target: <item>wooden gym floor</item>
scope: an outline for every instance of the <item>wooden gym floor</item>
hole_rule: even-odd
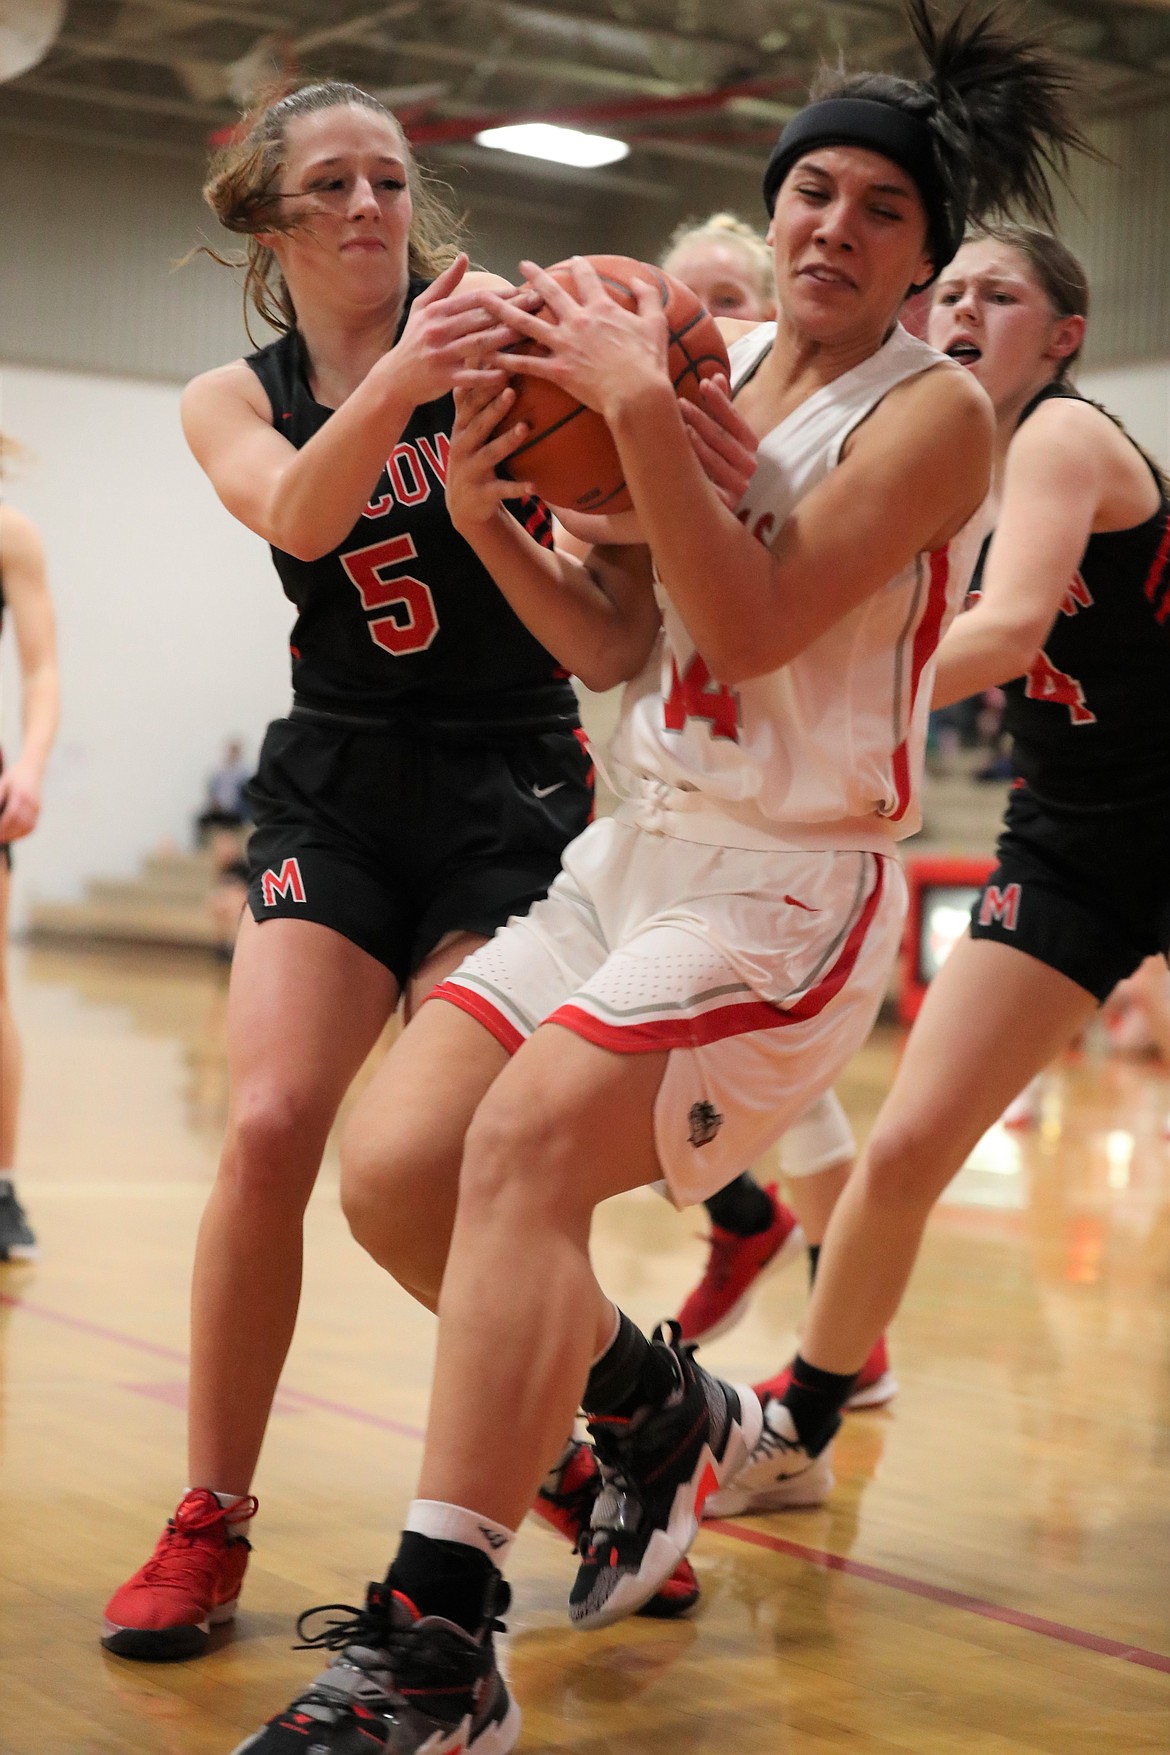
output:
[[[1114,1755],[1170,1749],[1170,1149],[1162,1134],[1170,1083],[1146,1065],[1089,1054],[1053,1077],[1040,1130],[1022,1137],[993,1130],[937,1215],[892,1347],[902,1392],[890,1411],[849,1417],[836,1451],[840,1485],[827,1508],[709,1527],[694,1552],[704,1600],[692,1620],[576,1635],[563,1615],[572,1557],[549,1531],[527,1526],[517,1547],[507,1660],[526,1718],[521,1750],[600,1755],[821,1755],[831,1751],[944,1755]],[[304,1312],[262,1465],[256,1551],[237,1628],[199,1662],[154,1668],[107,1657],[97,1643],[104,1598],[147,1554],[182,1485],[187,1278],[195,1227],[214,1164],[226,1097],[222,1049],[226,972],[198,961],[38,950],[14,955],[15,998],[28,1052],[21,1186],[43,1243],[38,1265],[0,1267],[0,1750],[5,1755],[224,1755],[315,1672],[317,1656],[289,1650],[295,1613],[316,1602],[351,1601],[383,1566],[414,1480],[427,1395],[433,1325],[352,1245],[336,1207],[336,1162],[329,1162],[310,1212]],[[702,1260],[701,1221],[645,1194],[602,1210],[595,1249],[604,1280],[634,1317],[648,1324],[672,1309]],[[747,1321],[705,1355],[727,1374],[761,1376],[787,1357],[804,1294],[801,1269],[764,1286]],[[891,1072],[898,1034],[881,1030],[841,1087],[856,1122],[865,1128]]]

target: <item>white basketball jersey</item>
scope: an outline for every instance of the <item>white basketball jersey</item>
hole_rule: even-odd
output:
[[[979,551],[982,529],[978,514],[944,549],[920,556],[783,667],[730,689],[711,677],[668,597],[659,587],[664,628],[643,672],[627,686],[612,752],[620,790],[630,796],[621,814],[683,838],[730,844],[884,848],[920,827],[919,797],[935,650],[964,597]],[[895,385],[936,365],[962,369],[897,325],[879,352],[814,393],[761,440],[757,470],[737,510],[748,529],[769,542],[795,507],[838,464],[846,439]],[[777,326],[769,322],[738,339],[730,350],[732,381],[738,387],[771,347]]]

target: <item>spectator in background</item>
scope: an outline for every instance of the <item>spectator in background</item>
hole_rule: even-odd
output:
[[[225,745],[221,765],[208,776],[205,807],[197,819],[197,842],[204,845],[211,829],[238,829],[250,821],[251,814],[244,791],[252,773],[251,765],[244,761],[242,742],[237,738],[230,738]]]

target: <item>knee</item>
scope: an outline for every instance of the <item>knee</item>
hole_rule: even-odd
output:
[[[461,1215],[474,1214],[479,1221],[493,1219],[513,1224],[517,1219],[555,1216],[565,1218],[593,1206],[587,1197],[588,1179],[582,1162],[582,1129],[549,1098],[537,1108],[493,1090],[479,1107],[467,1136],[460,1177],[459,1200]]]
[[[381,1239],[386,1230],[386,1214],[394,1210],[401,1218],[404,1204],[394,1194],[404,1157],[399,1142],[352,1122],[342,1136],[340,1151],[340,1197],[343,1214],[356,1241],[368,1250],[375,1238]]]
[[[884,1123],[880,1117],[866,1148],[862,1170],[866,1194],[887,1206],[897,1206],[913,1211],[930,1208],[957,1166],[949,1166],[946,1146],[934,1130],[922,1121],[909,1117]]]
[[[258,1086],[236,1094],[219,1176],[236,1197],[270,1207],[303,1207],[311,1191],[332,1116],[321,1116],[303,1093],[279,1087]]]

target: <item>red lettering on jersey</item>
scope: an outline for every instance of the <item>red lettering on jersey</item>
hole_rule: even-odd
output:
[[[1096,716],[1087,706],[1081,685],[1076,679],[1054,667],[1042,650],[1037,656],[1028,673],[1025,690],[1026,698],[1067,706],[1073,725],[1096,723]]]
[[[445,485],[451,449],[451,441],[449,435],[444,432],[434,434],[433,441],[421,436],[418,442],[419,449],[426,461],[431,467],[440,485]]]
[[[1002,924],[1005,930],[1016,931],[1021,892],[1020,882],[1013,882],[1001,891],[998,886],[989,884],[984,891],[979,914],[979,925],[986,927],[995,922]]]
[[[389,459],[387,466],[394,493],[400,504],[408,507],[428,498],[431,490],[423,471],[421,462],[412,444],[404,442],[396,446]]]
[[[712,726],[712,736],[735,742],[739,741],[740,704],[737,694],[726,685],[714,683],[703,658],[696,651],[681,678],[672,658],[672,680],[670,693],[664,703],[664,725],[666,730],[682,732],[688,719],[703,719]]]
[[[266,907],[275,907],[278,896],[302,905],[306,903],[305,891],[298,860],[294,857],[283,860],[279,874],[271,869],[266,870],[262,878],[263,901]]]
[[[750,534],[766,546],[774,532],[775,516],[772,512],[763,513],[751,524],[752,513],[750,508],[743,508],[736,512],[736,516],[745,528],[750,528]]]
[[[1092,607],[1094,600],[1088,586],[1081,573],[1078,571],[1063,599],[1060,608],[1060,613],[1070,617],[1076,614],[1079,609]]]
[[[439,624],[432,594],[425,582],[407,573],[384,579],[383,571],[417,558],[417,550],[411,537],[404,533],[386,542],[340,556],[342,566],[359,593],[364,610],[384,612],[371,618],[367,624],[372,640],[391,655],[400,656],[426,650],[437,636]]]
[[[391,508],[393,504],[393,494],[388,492],[381,495],[376,499],[372,498],[363,509],[362,516],[373,519],[384,516]]]

